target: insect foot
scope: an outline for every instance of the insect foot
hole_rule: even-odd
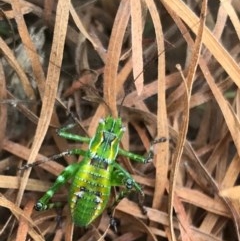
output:
[[[152,145],[163,142],[166,142],[168,139],[166,137],[162,137],[158,139],[157,139],[152,142]]]
[[[45,209],[43,204],[39,202],[37,202],[34,207],[35,210],[37,211],[41,211]]]
[[[148,163],[152,162],[154,155],[154,153],[153,146],[158,143],[165,142],[167,141],[167,138],[166,137],[162,137],[158,139],[152,141],[151,144],[148,154],[144,161],[144,163]]]
[[[120,235],[120,233],[118,229],[118,228],[120,225],[120,220],[111,216],[110,217],[110,227],[116,234]]]
[[[21,170],[26,170],[32,167],[34,167],[42,164],[50,160],[48,158],[47,160],[43,160],[35,161],[35,162],[30,164],[26,164],[21,167],[18,168],[18,170],[23,171]]]

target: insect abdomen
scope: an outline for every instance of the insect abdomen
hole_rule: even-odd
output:
[[[109,199],[111,186],[110,181],[110,174],[109,170],[105,170],[92,165],[88,163],[84,165],[80,165],[79,169],[71,185],[71,189],[69,195],[69,201],[72,218],[74,223],[79,226],[86,227],[101,214],[106,207]]]

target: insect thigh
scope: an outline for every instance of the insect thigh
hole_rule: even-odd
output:
[[[125,198],[134,188],[138,195],[138,204],[143,214],[146,214],[146,211],[143,205],[144,199],[144,192],[143,192],[141,187],[133,178],[122,166],[115,162],[113,163],[114,169],[111,175],[111,185],[114,186],[125,186],[125,189],[122,190],[117,197],[115,201],[110,208],[109,212],[110,216],[113,210],[123,198]]]
[[[57,178],[54,184],[49,189],[38,201],[35,205],[35,209],[38,211],[42,211],[53,207],[56,206],[54,203],[49,203],[49,201],[58,189],[62,186],[70,179],[74,176],[75,173],[78,169],[78,163],[74,163],[74,164],[67,166]]]

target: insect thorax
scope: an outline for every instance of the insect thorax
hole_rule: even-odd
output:
[[[91,140],[89,145],[89,149],[91,160],[92,158],[92,163],[95,164],[98,162],[102,163],[102,165],[106,167],[105,168],[115,160],[118,152],[120,142],[125,129],[122,126],[121,118],[115,119],[111,117],[108,117],[104,120],[100,121],[97,129],[96,134]]]

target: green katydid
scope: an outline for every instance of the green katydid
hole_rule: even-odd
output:
[[[89,147],[86,151],[79,149],[72,149],[54,156],[53,159],[56,159],[66,155],[80,155],[84,156],[83,160],[79,163],[75,163],[67,166],[57,178],[53,185],[37,202],[35,206],[36,211],[40,211],[48,209],[58,205],[58,203],[50,203],[50,200],[58,189],[70,179],[72,179],[71,185],[68,197],[68,201],[73,221],[78,226],[86,227],[94,221],[105,209],[108,203],[111,193],[112,186],[125,186],[125,189],[119,194],[111,208],[111,211],[119,202],[123,198],[133,189],[139,193],[139,205],[143,213],[147,213],[143,207],[144,193],[140,186],[124,168],[115,161],[118,154],[129,158],[135,161],[143,163],[147,163],[151,161],[153,157],[153,150],[152,145],[146,157],[129,152],[124,150],[119,147],[121,139],[124,133],[125,129],[122,125],[122,118],[114,118],[110,116],[100,120],[95,134],[92,138],[84,137],[68,132],[73,126],[72,124],[58,130],[58,135],[64,138],[75,141],[88,143]],[[153,142],[165,141],[164,138]]]

